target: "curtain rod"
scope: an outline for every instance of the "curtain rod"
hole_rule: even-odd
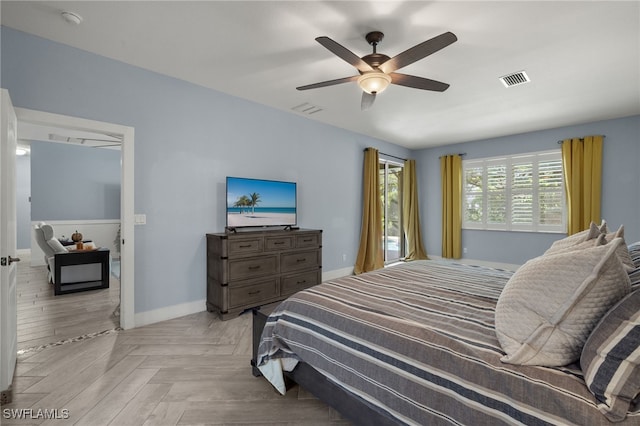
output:
[[[464,156],[468,154],[464,153],[459,153],[457,154],[448,154],[438,157],[439,158],[440,158],[444,157],[448,155],[455,155]]]
[[[405,161],[407,161],[407,159],[400,157],[389,154],[383,153],[379,151],[379,155],[382,155]],[[370,148],[365,148],[364,151],[366,151]]]
[[[558,140],[557,142],[558,144],[562,144],[563,142],[563,140]],[[584,137],[582,137],[577,139],[581,140],[579,141],[584,141]],[[606,138],[606,135],[600,135],[598,136],[602,136],[603,139]]]

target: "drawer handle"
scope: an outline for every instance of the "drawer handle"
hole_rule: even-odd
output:
[[[247,244],[249,245],[239,245],[239,248],[250,248],[251,246],[251,244]]]
[[[306,260],[306,258],[302,258],[300,259],[301,258],[297,259],[297,261],[298,263],[303,262],[307,261]]]
[[[303,242],[310,242],[313,240],[310,238],[308,239],[304,239]]]
[[[277,241],[279,242],[274,242],[274,245],[281,245],[286,243],[283,241]]]
[[[297,284],[302,284],[306,283],[306,280],[301,280],[303,281],[298,281]]]
[[[248,292],[248,295],[253,295],[258,294],[262,291],[260,290],[256,290],[258,291]]]
[[[256,270],[260,268],[260,265],[256,265],[254,266],[249,266],[248,269],[251,270]]]

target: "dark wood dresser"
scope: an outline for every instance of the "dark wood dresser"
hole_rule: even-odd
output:
[[[322,230],[299,229],[284,231],[267,231],[207,234],[207,311],[217,312],[224,321],[248,309],[282,300],[296,292],[320,283],[322,279]]]

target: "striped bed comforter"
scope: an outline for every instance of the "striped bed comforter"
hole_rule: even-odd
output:
[[[501,362],[502,351],[494,331],[494,309],[501,290],[513,272],[481,267],[433,261],[416,261],[365,274],[332,280],[298,293],[283,302],[268,318],[258,352],[258,365],[261,371],[281,393],[285,392],[282,371],[291,371],[298,362],[305,362],[337,384],[397,419],[399,423],[425,425],[452,424],[477,425],[513,424],[541,425],[546,424],[604,425],[610,423],[597,409],[594,398],[585,385],[578,365],[561,368],[510,365]],[[638,424],[639,418],[628,416],[624,424]]]

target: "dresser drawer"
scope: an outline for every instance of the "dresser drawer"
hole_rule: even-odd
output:
[[[230,239],[228,242],[228,254],[229,256],[241,254],[246,254],[257,253],[262,252],[263,248],[263,238],[252,238],[250,239],[240,239],[242,240]]]
[[[315,233],[317,234],[299,235],[296,236],[296,247],[299,248],[314,247],[318,247],[320,244],[319,238],[319,234]]]
[[[299,274],[286,276],[282,277],[281,282],[281,295],[284,296],[289,295],[312,286],[320,283],[320,271],[313,271]]]
[[[271,251],[289,249],[294,246],[294,242],[293,237],[287,236],[279,236],[277,237],[265,237],[265,250]]]
[[[229,286],[229,308],[240,307],[238,306],[258,304],[263,301],[277,296],[277,290],[276,279],[272,278],[268,278],[260,281],[253,281],[251,285],[237,286]]]
[[[229,260],[229,281],[261,276],[278,273],[278,264],[276,255],[270,255],[268,256],[264,256],[240,259]]]
[[[281,272],[287,272],[307,269],[314,268],[318,268],[320,265],[320,258],[318,250],[314,250],[310,251],[306,251],[282,254],[281,257]]]
[[[298,229],[277,230],[265,229],[243,232],[206,233],[207,251],[207,297],[206,306],[208,311],[217,312],[222,320],[230,319],[250,308],[281,300],[296,292],[320,283],[322,279],[322,230]]]

